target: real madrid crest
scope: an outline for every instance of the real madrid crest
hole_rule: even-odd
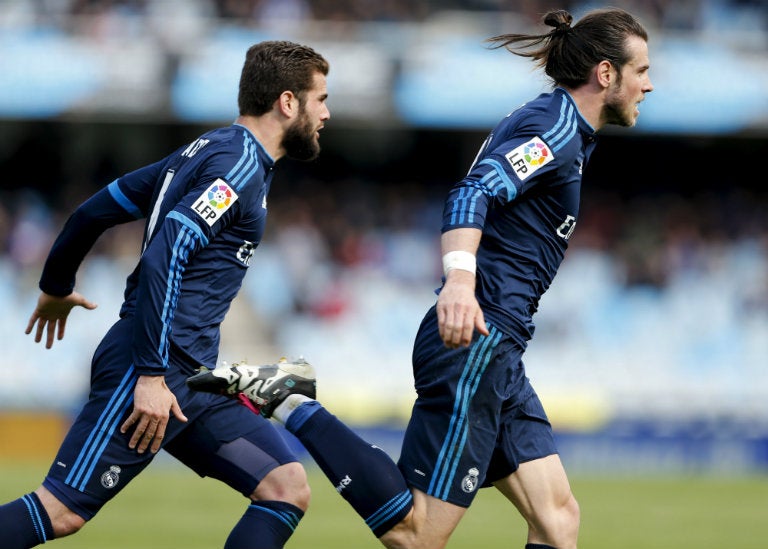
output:
[[[100,479],[101,483],[105,488],[110,489],[116,487],[119,481],[119,474],[121,471],[120,466],[112,465],[109,470],[102,474]]]
[[[473,467],[468,470],[468,474],[462,479],[461,484],[461,488],[465,493],[470,493],[476,490],[478,486],[478,482],[479,470]]]

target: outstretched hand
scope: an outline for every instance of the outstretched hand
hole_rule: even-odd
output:
[[[37,305],[30,318],[25,333],[30,334],[37,324],[35,335],[35,342],[38,343],[42,340],[43,332],[46,331],[46,348],[51,349],[55,338],[59,340],[63,339],[65,332],[67,318],[73,307],[80,306],[91,311],[96,308],[97,304],[88,300],[79,293],[74,292],[64,297],[58,297],[42,292],[39,297]]]

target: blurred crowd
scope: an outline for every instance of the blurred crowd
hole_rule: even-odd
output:
[[[245,26],[268,25],[276,21],[397,22],[422,22],[441,12],[456,11],[518,14],[531,23],[538,23],[543,13],[551,9],[566,9],[575,14],[584,9],[598,5],[588,0],[328,0],[59,0],[23,0],[6,3],[5,9],[31,12],[40,21],[48,21],[85,33],[101,32],[106,19],[123,19],[149,17],[159,13],[168,14],[176,11],[186,17],[214,18]],[[754,24],[756,16],[765,25],[768,21],[768,9],[764,0],[684,0],[673,2],[662,0],[617,0],[609,4],[625,8],[643,18],[646,23],[656,28],[693,30],[701,28],[708,17],[726,17],[731,20],[734,14],[744,13],[745,23]]]

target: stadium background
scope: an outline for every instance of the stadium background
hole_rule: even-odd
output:
[[[244,52],[251,43],[283,37],[312,45],[328,58],[331,119],[321,137],[323,156],[311,165],[283,161],[271,193],[269,227],[224,330],[221,360],[270,362],[282,355],[307,357],[319,369],[319,397],[358,429],[372,429],[396,456],[399,433],[411,403],[410,346],[423,312],[433,301],[440,274],[438,235],[440,209],[447,188],[465,172],[488,129],[511,109],[547,86],[529,61],[483,47],[482,38],[503,32],[528,31],[548,7],[567,7],[576,17],[598,3],[488,0],[346,0],[124,0],[0,1],[0,298],[7,312],[0,318],[0,458],[49,459],[86,391],[91,352],[118,312],[124,282],[139,250],[140,226],[124,226],[103,237],[79,274],[78,289],[100,305],[96,312],[74,311],[64,340],[47,351],[23,332],[37,296],[36,284],[45,254],[69,211],[101,185],[176,148],[209,127],[229,123],[236,114],[236,86]],[[649,28],[654,91],[642,105],[637,129],[606,129],[585,178],[581,218],[559,276],[541,302],[536,335],[525,358],[529,374],[550,411],[568,468],[575,473],[768,473],[768,205],[764,164],[768,149],[768,11],[764,0],[660,1],[613,1],[639,15]]]

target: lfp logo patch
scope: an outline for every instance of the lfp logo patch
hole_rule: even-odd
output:
[[[229,207],[232,199],[232,190],[225,184],[214,185],[208,190],[209,204],[215,208],[220,209]]]
[[[234,203],[239,197],[232,188],[223,180],[219,178],[206,190],[205,190],[194,203],[192,207],[194,211],[198,213],[209,226],[212,226]]]
[[[507,154],[505,156],[520,180],[523,181],[537,170],[554,159],[554,155],[549,147],[537,136],[527,142],[517,147]]]
[[[529,164],[537,167],[542,165],[547,161],[550,154],[548,149],[545,144],[537,142],[526,143],[524,147],[524,158]]]

